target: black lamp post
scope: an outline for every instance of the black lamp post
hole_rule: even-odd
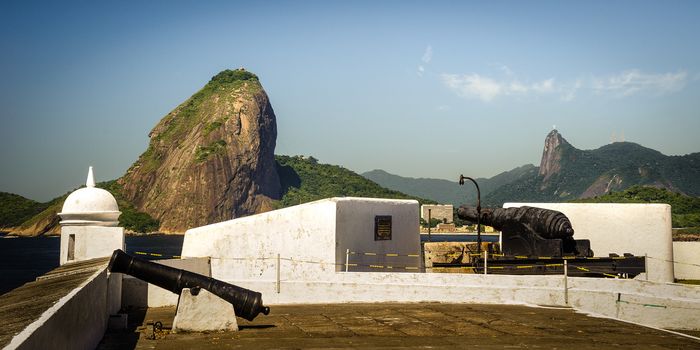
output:
[[[479,187],[477,183],[473,178],[460,175],[459,181],[459,185],[464,185],[464,180],[467,179],[474,183],[476,187],[477,191],[477,208],[476,206],[477,212],[477,254],[480,254],[481,244],[482,243],[481,236],[480,218],[481,214],[480,195],[480,191]]]
[[[428,209],[428,241],[431,242],[431,209]]]

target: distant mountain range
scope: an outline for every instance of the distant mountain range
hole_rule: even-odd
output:
[[[371,180],[384,187],[423,198],[431,199],[441,203],[452,204],[456,206],[463,204],[472,204],[476,203],[476,189],[470,182],[464,186],[458,185],[457,177],[452,181],[442,179],[428,178],[412,178],[391,174],[383,170],[377,169],[360,174],[370,180]],[[475,179],[479,185],[482,198],[491,193],[495,190],[505,185],[516,181],[522,178],[533,176],[537,174],[538,168],[533,165],[529,164],[499,174],[490,178],[479,178]]]
[[[695,197],[700,196],[700,153],[694,153],[682,156],[667,156],[655,150],[630,142],[617,142],[592,150],[579,150],[566,141],[556,129],[546,136],[540,167],[525,165],[489,178],[477,179],[482,191],[482,201],[484,205],[499,206],[505,202],[520,201],[560,202],[583,198],[590,198],[626,189],[635,185],[652,186]],[[385,187],[444,203],[460,204],[464,203],[475,204],[475,196],[473,186],[458,187],[455,182],[439,179],[419,179],[403,177],[380,170],[373,170],[362,175]]]

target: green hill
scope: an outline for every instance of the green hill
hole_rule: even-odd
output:
[[[594,203],[663,203],[671,205],[672,211],[672,222],[673,227],[700,227],[700,198],[683,195],[669,190],[637,185],[629,188],[621,192],[615,192],[600,196],[590,198],[574,200],[573,202]]]
[[[10,193],[0,192],[0,228],[10,228],[18,226],[46,208],[47,203],[40,203],[22,196]]]
[[[277,169],[280,178],[283,196],[278,203],[278,207],[286,207],[331,197],[349,196],[356,197],[386,198],[399,199],[416,199],[422,204],[436,202],[408,195],[397,191],[387,189],[351,171],[340,166],[320,163],[313,157],[276,155]]]
[[[56,234],[59,233],[59,223],[60,219],[57,214],[61,211],[64,201],[70,193],[69,192],[46,203],[38,203],[32,215],[25,217],[15,225],[5,227],[14,227],[13,233],[20,235],[33,236],[52,233]],[[133,232],[153,232],[158,230],[159,223],[147,214],[139,211],[130,203],[126,200],[122,194],[121,186],[115,180],[96,184],[97,187],[102,188],[110,192],[116,199],[122,213],[119,218],[119,225]],[[11,201],[6,201],[6,196],[0,196],[0,207],[5,208],[7,203],[11,203]]]

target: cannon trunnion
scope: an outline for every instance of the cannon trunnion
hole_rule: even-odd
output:
[[[263,305],[261,293],[250,290],[199,274],[151,262],[147,260],[132,256],[119,249],[114,251],[108,266],[109,272],[124,273],[178,294],[185,288],[197,289],[202,288],[233,304],[236,315],[251,321],[260,313],[269,314],[270,308]]]

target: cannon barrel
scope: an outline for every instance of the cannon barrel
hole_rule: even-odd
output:
[[[542,237],[548,239],[560,238],[562,239],[571,238],[574,233],[571,223],[567,217],[561,212],[553,210],[523,206],[521,207],[486,209],[482,209],[481,214],[481,223],[502,231],[517,225],[525,225]],[[478,215],[476,208],[462,205],[458,210],[458,217],[475,223]]]
[[[260,313],[268,315],[270,308],[263,305],[261,293],[253,291],[215,279],[185,270],[174,268],[129,255],[120,249],[114,251],[109,263],[108,268],[111,272],[124,273],[168,290],[176,294],[180,294],[183,288],[202,288],[233,304],[236,315],[251,321]]]

